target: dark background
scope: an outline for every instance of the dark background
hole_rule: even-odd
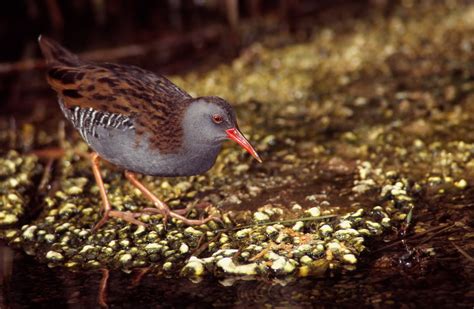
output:
[[[383,10],[388,14],[398,1],[372,0],[347,1],[341,0],[162,0],[158,1],[146,0],[133,1],[117,0],[46,0],[42,1],[25,0],[21,1],[5,1],[0,12],[0,39],[3,44],[0,50],[0,112],[19,115],[29,112],[42,102],[48,90],[44,79],[43,64],[36,40],[40,34],[52,37],[85,59],[134,64],[162,74],[181,74],[190,70],[205,71],[220,63],[229,61],[240,54],[243,49],[251,44],[269,37],[279,38],[274,47],[309,38],[316,25],[348,18],[363,18],[370,10]]]

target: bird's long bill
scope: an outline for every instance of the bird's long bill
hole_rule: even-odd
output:
[[[240,131],[236,128],[232,128],[227,130],[226,131],[228,138],[236,142],[237,143],[253,156],[258,162],[262,163],[261,159],[253,147]]]

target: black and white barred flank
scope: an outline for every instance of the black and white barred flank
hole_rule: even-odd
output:
[[[88,144],[89,142],[88,138],[92,136],[96,138],[99,137],[97,133],[97,128],[100,127],[108,129],[129,130],[135,129],[134,128],[131,118],[120,114],[98,111],[92,108],[83,108],[76,106],[69,109],[65,107],[60,100],[60,106],[67,118],[79,132]]]

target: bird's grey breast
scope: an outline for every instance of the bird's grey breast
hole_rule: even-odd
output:
[[[150,136],[146,134],[137,137],[133,118],[119,114],[98,111],[91,108],[82,108],[78,107],[66,108],[60,100],[61,108],[68,119],[79,132],[88,145],[104,159],[124,169],[148,175],[163,176],[186,176],[200,174],[206,171],[212,167],[220,149],[220,145],[209,147],[188,147],[184,145],[172,153],[163,154],[150,144]]]
[[[116,129],[98,127],[97,130],[98,137],[89,137],[89,145],[105,159],[125,169],[147,175],[170,177],[195,175],[203,173],[213,166],[220,148],[195,151],[189,151],[184,147],[179,149],[173,153],[162,153],[157,149],[151,146],[149,137],[146,134],[138,138],[133,130],[125,131]]]

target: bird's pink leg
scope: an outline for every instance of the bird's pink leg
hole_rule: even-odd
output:
[[[129,171],[125,171],[125,175],[128,180],[137,188],[150,200],[154,203],[156,209],[152,208],[146,208],[145,211],[153,213],[161,213],[164,217],[165,222],[168,216],[174,218],[178,219],[182,221],[188,225],[200,225],[208,222],[212,220],[219,220],[219,218],[214,217],[210,216],[204,219],[196,220],[187,218],[180,214],[176,212],[171,211],[170,208],[150,191],[140,182],[138,180],[135,173]]]
[[[115,217],[123,220],[133,224],[146,226],[146,224],[134,218],[140,215],[142,215],[129,212],[125,212],[117,211],[112,210],[110,203],[108,199],[103,181],[100,171],[99,163],[100,159],[99,155],[96,153],[92,153],[91,158],[91,162],[93,173],[101,195],[102,203],[101,212],[104,214],[100,221],[96,224],[92,230],[94,232],[104,225],[110,217]]]

